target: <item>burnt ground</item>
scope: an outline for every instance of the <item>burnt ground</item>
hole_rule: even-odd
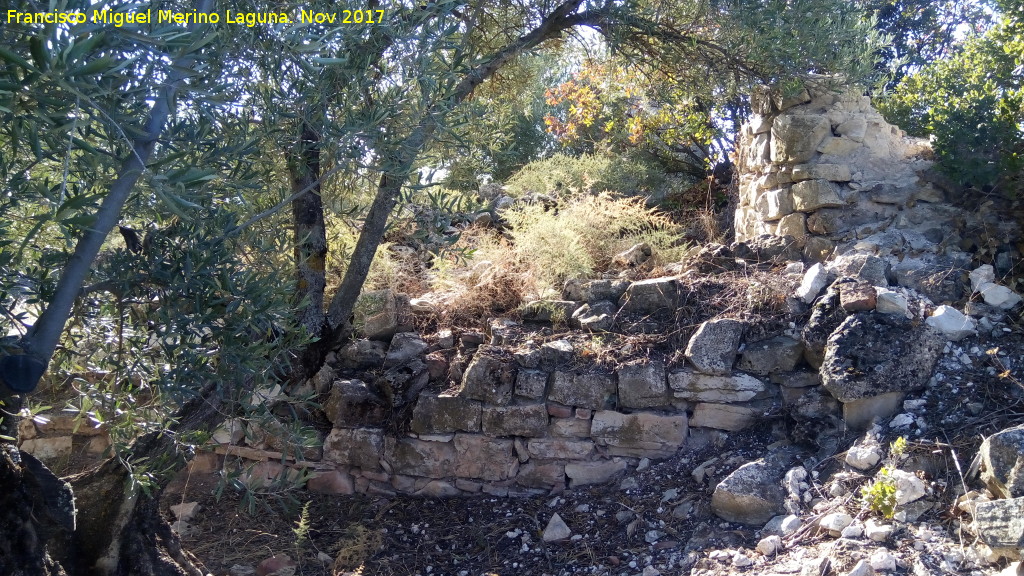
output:
[[[716,482],[741,465],[763,456],[771,446],[786,443],[786,423],[781,419],[738,433],[702,438],[671,458],[632,469],[610,485],[582,487],[534,498],[469,497],[439,500],[399,496],[322,496],[300,490],[264,498],[249,512],[250,501],[223,484],[215,474],[194,475],[174,483],[165,496],[166,505],[197,500],[203,507],[183,541],[213,575],[242,574],[270,556],[286,554],[297,561],[298,575],[425,575],[480,576],[589,574],[615,576],[762,574],[847,574],[859,559],[877,558],[894,563],[890,574],[996,574],[1009,563],[979,557],[974,536],[964,528],[971,518],[954,506],[955,498],[967,490],[983,490],[970,465],[984,436],[1024,421],[1024,335],[1018,325],[990,336],[976,337],[948,345],[929,389],[908,396],[906,426],[882,428],[883,446],[901,436],[909,442],[901,467],[914,470],[929,483],[930,496],[904,521],[890,521],[895,531],[882,543],[862,537],[835,538],[814,527],[815,520],[830,511],[844,510],[862,522],[873,515],[859,494],[870,477],[843,464],[843,451],[856,437],[851,434],[841,438],[836,453],[811,447],[804,462],[809,474],[800,515],[804,526],[783,539],[784,550],[767,557],[757,552],[758,528],[724,522],[710,512],[710,498]],[[569,540],[545,544],[540,536],[554,513],[559,514],[573,533]],[[303,517],[308,530],[299,528]]]

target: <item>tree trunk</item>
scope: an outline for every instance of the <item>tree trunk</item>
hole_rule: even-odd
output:
[[[322,337],[326,321],[324,306],[324,294],[326,282],[326,259],[328,251],[320,180],[321,176],[320,165],[321,140],[319,135],[307,121],[303,121],[300,139],[294,149],[286,152],[292,192],[307,191],[292,201],[292,209],[294,232],[294,257],[297,279],[295,293],[296,304],[302,304],[298,312],[300,324],[310,336],[318,339],[302,349],[292,369],[291,379],[293,383],[300,383],[315,374],[322,364],[326,352]]]

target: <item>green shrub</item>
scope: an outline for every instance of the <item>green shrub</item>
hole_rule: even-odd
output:
[[[1011,195],[1019,192],[1021,171],[1024,167],[1024,85],[1020,71],[1024,40],[1020,27],[1007,20],[984,35],[970,39],[951,57],[935,62],[902,81],[892,94],[879,102],[879,108],[888,119],[916,136],[932,136],[941,167],[960,183],[983,187],[996,187]]]
[[[576,157],[557,154],[549,158],[528,163],[505,183],[509,194],[517,198],[532,193],[547,194],[565,197],[577,193],[594,193],[607,192],[627,196],[638,196],[649,195],[665,181],[664,171],[652,162],[631,156],[595,155],[585,155]]]
[[[879,472],[873,482],[861,489],[861,495],[868,507],[875,513],[885,518],[890,518],[894,516],[897,504],[896,495],[896,483],[888,468],[883,467]]]

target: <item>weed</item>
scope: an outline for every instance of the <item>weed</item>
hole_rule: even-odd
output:
[[[897,504],[896,495],[896,482],[887,467],[883,467],[876,476],[873,482],[861,489],[861,495],[869,509],[886,519],[894,517]]]

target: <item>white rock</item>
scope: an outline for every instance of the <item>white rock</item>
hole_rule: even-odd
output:
[[[875,310],[879,313],[906,316],[909,311],[908,302],[905,296],[895,291],[882,288],[876,288],[876,305]]]
[[[915,420],[912,414],[905,413],[901,413],[892,418],[889,424],[889,428],[897,428],[906,427],[914,423]]]
[[[973,292],[979,292],[982,285],[995,282],[995,277],[993,265],[983,265],[970,272],[969,276]]]
[[[947,305],[942,305],[937,308],[930,317],[926,320],[926,324],[937,329],[950,340],[957,341],[976,333],[976,324],[974,320],[966,316],[959,311],[952,307]]]
[[[755,562],[751,558],[742,553],[738,552],[732,557],[732,565],[736,567],[745,567],[750,566]]]
[[[219,444],[237,444],[245,437],[245,423],[240,419],[233,418],[225,420],[213,433],[213,440]]]
[[[1012,290],[1004,286],[992,283],[984,283],[977,290],[982,296],[986,304],[1005,310],[1010,310],[1023,300],[1021,296]]]
[[[542,535],[542,539],[546,542],[553,542],[568,539],[572,534],[570,529],[559,515],[556,512],[551,518]]]
[[[756,548],[758,552],[765,556],[771,556],[782,550],[783,546],[781,538],[777,535],[770,535],[760,540],[757,545]]]
[[[811,267],[805,274],[801,283],[796,292],[796,296],[808,304],[812,303],[817,296],[826,286],[828,282],[828,273],[822,264],[818,263]]]
[[[824,529],[835,535],[839,535],[843,529],[852,524],[853,518],[849,514],[838,512],[825,515],[819,520],[819,526]]]
[[[766,532],[780,534],[783,536],[787,536],[796,532],[802,524],[801,520],[798,515],[791,514],[789,515],[779,515],[774,517],[766,523],[763,529]]]
[[[869,561],[873,569],[877,571],[892,571],[896,570],[896,559],[886,548],[880,548],[871,554]]]
[[[870,563],[864,560],[860,560],[847,574],[847,576],[874,576],[874,570]]]
[[[855,524],[851,524],[845,528],[841,531],[841,537],[849,539],[855,539],[859,538],[863,535],[864,529],[860,526]]]
[[[898,505],[903,505],[917,500],[923,497],[927,494],[927,485],[913,473],[900,470],[891,470],[890,475],[896,483],[896,490],[895,497]]]
[[[865,522],[864,531],[864,535],[871,540],[879,542],[884,542],[893,533],[893,527],[890,525],[878,523],[875,519],[870,519]]]
[[[845,462],[849,465],[859,470],[867,470],[875,466],[881,459],[882,455],[882,448],[876,443],[858,444],[850,448],[846,455]]]
[[[661,576],[661,572],[653,566],[648,566],[643,569],[642,576]]]
[[[170,506],[170,510],[175,516],[179,520],[187,522],[192,520],[197,512],[202,508],[198,502],[188,502]]]

